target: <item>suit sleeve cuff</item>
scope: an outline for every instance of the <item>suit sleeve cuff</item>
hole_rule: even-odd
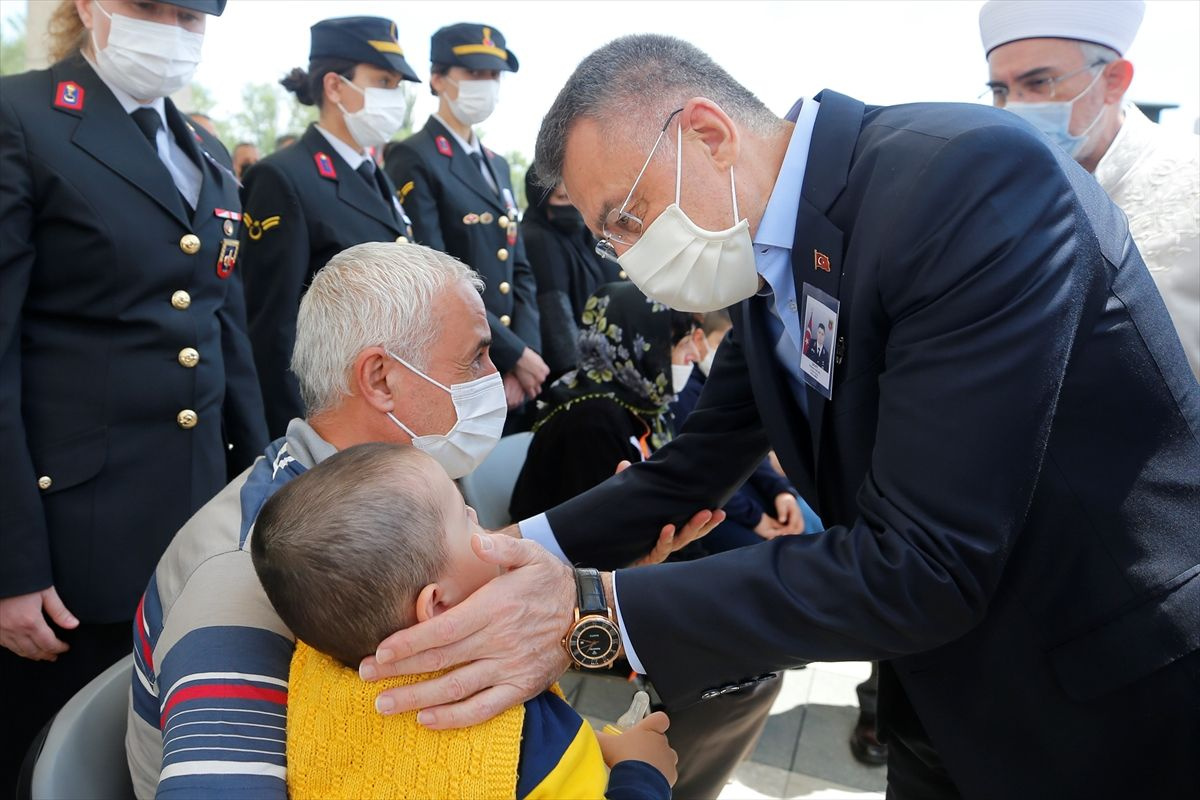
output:
[[[531,540],[542,546],[554,556],[568,565],[572,564],[559,544],[544,512],[517,524],[523,538]]]
[[[614,608],[617,618],[619,630],[625,656],[633,670],[640,674],[647,674],[633,647],[620,610],[620,604],[617,580],[618,572],[613,572],[612,577],[613,584]]]

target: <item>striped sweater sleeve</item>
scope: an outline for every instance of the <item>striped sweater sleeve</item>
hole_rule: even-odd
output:
[[[249,552],[241,551],[220,554],[206,561],[187,581],[156,641],[135,641],[134,712],[162,732],[162,763],[156,796],[160,798],[231,797],[245,796],[286,798],[286,728],[287,680],[294,645],[274,613],[253,575]],[[153,635],[157,592],[152,582],[139,609],[146,629],[141,635]]]

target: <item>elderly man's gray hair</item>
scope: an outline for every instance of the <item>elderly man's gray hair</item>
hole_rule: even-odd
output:
[[[585,117],[600,121],[614,135],[625,135],[649,147],[670,112],[680,107],[689,99],[700,95],[714,101],[738,124],[764,135],[782,124],[779,118],[700,49],[682,40],[664,35],[640,34],[618,38],[585,57],[568,80],[544,118],[536,144],[537,178],[545,186],[552,187],[561,181],[567,136],[576,119]],[[662,155],[673,152],[673,140],[658,152]]]
[[[433,321],[434,298],[443,287],[462,280],[482,292],[483,284],[476,272],[451,256],[418,244],[366,243],[351,247],[334,256],[315,276],[300,304],[291,368],[296,377],[308,417],[336,406],[350,391],[350,370],[358,354],[365,348],[382,345],[425,371],[429,347],[439,332]]]

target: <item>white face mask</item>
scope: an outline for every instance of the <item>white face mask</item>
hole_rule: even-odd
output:
[[[501,82],[497,79],[455,81],[447,76],[446,80],[458,88],[458,97],[454,99],[446,98],[449,108],[459,120],[469,125],[480,124],[490,117],[498,103]]]
[[[691,364],[680,365],[672,364],[672,380],[673,390],[675,394],[679,394],[686,386],[692,373],[693,368]]]
[[[739,222],[733,170],[731,165],[730,174],[734,226],[722,231],[708,231],[696,225],[679,207],[682,158],[682,132],[680,127],[677,138],[676,202],[667,207],[632,246],[617,259],[629,277],[647,296],[676,310],[688,312],[710,312],[735,304],[751,296],[758,288],[758,278],[747,218]],[[626,200],[627,205],[641,176],[640,172]],[[641,171],[644,172],[654,154],[653,149]]]
[[[361,88],[343,76],[339,76],[343,82],[365,96],[363,108],[355,112],[348,112],[340,102],[337,107],[342,111],[348,131],[361,148],[379,147],[388,141],[403,126],[407,112],[407,100],[401,88],[389,89],[375,87]]]
[[[716,348],[710,347],[708,353],[697,365],[701,372],[706,377],[709,375],[713,362],[715,358]]]
[[[1040,131],[1073,158],[1077,157],[1084,147],[1089,134],[1100,120],[1104,109],[1103,104],[1092,121],[1080,134],[1074,135],[1068,132],[1074,104],[1082,97],[1089,92],[1103,74],[1102,69],[1083,91],[1070,100],[1066,101],[1032,103],[1010,102],[1004,108],[1022,118]]]
[[[97,46],[94,26],[91,34],[97,73],[107,82],[119,88],[138,100],[149,100],[167,96],[188,85],[199,63],[204,39],[203,34],[190,32],[178,26],[133,18],[120,14],[110,14],[96,1],[93,5],[111,22],[105,48]]]
[[[434,380],[397,355],[387,351],[388,355],[422,378],[450,394],[458,420],[446,434],[417,435],[388,411],[387,416],[411,437],[413,445],[438,461],[453,480],[471,473],[489,454],[501,436],[506,417],[507,404],[502,379],[498,372],[466,383],[452,384],[449,388]]]

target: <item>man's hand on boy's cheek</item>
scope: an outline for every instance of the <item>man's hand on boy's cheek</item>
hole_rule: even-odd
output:
[[[438,671],[462,664],[439,678],[381,692],[375,703],[380,713],[391,714],[419,709],[418,722],[431,729],[459,728],[481,723],[545,690],[570,664],[561,641],[571,621],[577,598],[573,571],[534,542],[501,535],[481,534],[471,542],[478,557],[507,569],[456,606],[427,621],[394,634],[380,644],[375,657],[365,658],[359,672],[366,680]]]

